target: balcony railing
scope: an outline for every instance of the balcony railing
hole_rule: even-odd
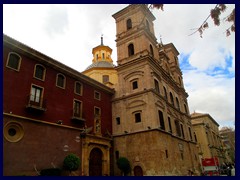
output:
[[[79,122],[85,122],[86,121],[83,117],[80,112],[75,112],[73,109],[73,117],[72,115],[71,119]]]
[[[45,112],[47,110],[46,107],[46,101],[43,97],[39,98],[36,102],[36,99],[35,101],[31,100],[35,98],[32,98],[32,95],[28,95],[30,96],[27,96],[27,103],[26,108],[32,110],[43,112]]]

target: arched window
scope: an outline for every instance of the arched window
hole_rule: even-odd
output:
[[[185,113],[189,113],[188,112],[186,104],[184,104],[185,112]]]
[[[158,93],[160,93],[159,84],[157,80],[155,79],[154,78],[155,91]]]
[[[170,91],[170,100],[172,105],[174,106],[174,101],[172,93]]]
[[[127,30],[131,29],[132,27],[132,23],[131,19],[128,19],[127,22]]]
[[[19,71],[21,62],[21,58],[18,54],[11,52],[10,52],[8,56],[7,64],[6,66],[12,69]]]
[[[164,94],[166,101],[168,99],[167,94],[166,88],[164,87],[163,86],[164,90]]]
[[[79,95],[83,95],[82,94],[83,85],[79,82],[75,82],[75,86],[74,90],[75,88],[75,93]]]
[[[179,76],[178,77],[178,78],[180,86],[181,86],[181,80]]]
[[[41,66],[43,65],[36,64],[38,65],[35,65],[34,77],[38,79],[43,80],[45,79],[45,71],[46,71],[45,67]]]
[[[176,103],[177,109],[180,109],[179,101],[177,97],[176,98]]]
[[[150,28],[148,20],[146,20],[146,24],[147,30],[149,30],[150,32]]]
[[[128,48],[128,52],[129,56],[135,55],[134,54],[134,45],[133,44],[129,44]]]
[[[59,74],[57,75],[56,86],[63,88],[65,88],[65,76],[61,74]]]
[[[153,58],[154,56],[154,54],[152,45],[150,45],[150,54]]]

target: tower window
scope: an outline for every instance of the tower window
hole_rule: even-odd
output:
[[[167,159],[168,157],[168,150],[165,150],[165,153]]]
[[[177,97],[176,98],[176,103],[177,109],[180,109],[179,101]]]
[[[169,116],[168,118],[169,130],[170,133],[172,133],[172,131],[171,120]]]
[[[168,99],[167,94],[166,88],[164,86],[164,94],[166,101]]]
[[[164,121],[163,112],[159,110],[158,112],[160,124],[160,128],[163,130],[165,130],[165,126]]]
[[[138,81],[134,81],[133,80],[132,85],[133,90],[138,88]]]
[[[152,45],[150,45],[150,54],[153,58],[154,56],[154,54]]]
[[[104,79],[102,79],[103,83],[109,82],[109,75],[103,75],[103,77],[102,78]]]
[[[141,113],[139,112],[137,113],[135,113],[135,121],[136,123],[141,122]]]
[[[182,137],[185,138],[183,126],[184,125],[180,124],[181,131],[182,133]]]
[[[189,113],[188,112],[186,104],[184,104],[185,112],[185,113]]]
[[[128,52],[129,56],[135,55],[134,54],[134,45],[132,44],[131,43],[128,47]]]
[[[176,120],[175,121],[176,132],[177,136],[181,137],[181,132],[179,122],[180,121]]]
[[[120,117],[117,117],[116,120],[117,125],[120,125]]]
[[[160,93],[159,84],[157,80],[155,79],[154,78],[155,91],[158,93]]]
[[[146,20],[146,24],[147,30],[149,30],[150,32],[150,28],[148,20]]]
[[[195,142],[197,142],[197,137],[195,131],[194,134]]]
[[[6,66],[12,69],[19,71],[20,68],[21,58],[18,54],[14,53],[11,52],[10,54],[9,52],[7,64]]]
[[[191,142],[193,139],[192,138],[192,134],[191,129],[192,128],[188,127],[190,138]]]
[[[131,19],[128,19],[127,22],[127,30],[131,29],[132,27],[132,23]]]
[[[174,107],[174,101],[172,93],[170,91],[170,97],[171,103]]]

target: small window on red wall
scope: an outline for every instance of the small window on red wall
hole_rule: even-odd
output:
[[[101,100],[101,96],[100,92],[96,91],[94,91],[94,99]]]
[[[41,65],[37,64],[38,65],[35,65],[34,77],[36,78],[44,81],[45,77],[45,73],[46,69]]]
[[[21,62],[21,57],[17,54],[13,52],[10,52],[8,56],[7,62],[6,66],[14,70],[19,71]]]
[[[64,89],[65,89],[65,85],[66,81],[65,83],[66,80],[64,75],[60,74],[57,75],[56,86]]]

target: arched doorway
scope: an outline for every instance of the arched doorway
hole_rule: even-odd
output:
[[[95,148],[91,150],[89,160],[89,176],[102,176],[102,158],[103,154],[101,150],[99,148]]]
[[[134,169],[134,176],[143,176],[143,171],[141,167],[139,166],[135,166]]]

